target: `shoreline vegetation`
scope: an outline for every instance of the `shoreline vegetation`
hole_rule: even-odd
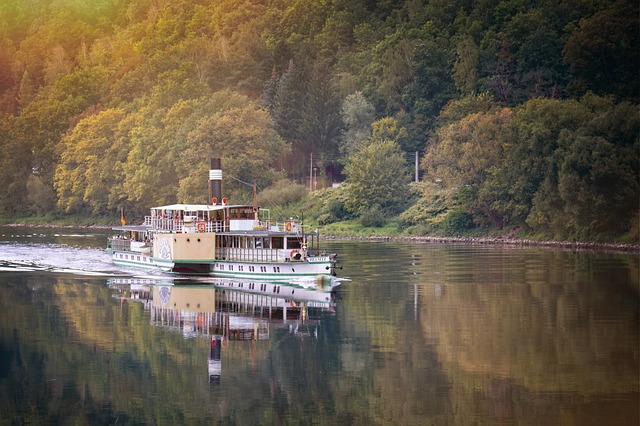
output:
[[[640,244],[600,242],[563,241],[547,240],[537,240],[525,238],[518,238],[507,236],[493,236],[489,235],[481,236],[431,236],[425,235],[421,236],[411,235],[338,235],[324,234],[323,239],[329,241],[351,241],[416,243],[420,244],[431,243],[461,244],[474,245],[500,245],[508,247],[535,247],[576,251],[614,252],[628,254],[640,254]],[[63,224],[51,223],[0,223],[0,226],[7,227],[42,228],[109,229],[117,224]]]

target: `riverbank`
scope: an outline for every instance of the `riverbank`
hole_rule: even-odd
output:
[[[438,243],[484,245],[499,245],[515,247],[539,247],[577,251],[587,251],[620,252],[630,254],[640,254],[640,244],[626,244],[595,242],[579,242],[544,240],[537,240],[499,236],[475,236],[471,237],[449,236],[405,236],[401,235],[391,236],[370,235],[366,236],[360,235],[354,236],[342,235],[338,236],[328,235],[323,235],[323,240],[339,241],[399,242],[412,243]],[[67,225],[49,223],[29,224],[13,223],[9,224],[0,224],[0,226],[9,227],[85,229],[96,229],[107,230],[117,225],[90,224],[80,225],[75,224]]]
[[[420,236],[356,236],[352,237],[342,236],[324,236],[324,240],[344,241],[342,240],[381,242],[435,243],[446,243],[480,245],[500,245],[516,247],[540,247],[579,251],[593,251],[620,252],[632,254],[640,254],[640,244],[624,244],[592,242],[545,241],[526,239],[499,237],[474,237]]]

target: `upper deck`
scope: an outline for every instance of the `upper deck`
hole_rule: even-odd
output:
[[[152,208],[150,216],[146,216],[142,226],[151,231],[160,232],[206,233],[213,232],[220,233],[241,232],[245,233],[250,232],[266,234],[280,233],[287,234],[296,234],[302,231],[301,226],[293,220],[283,222],[271,221],[268,210],[261,210],[268,213],[266,218],[261,217],[260,210],[250,205],[206,205],[174,204]]]

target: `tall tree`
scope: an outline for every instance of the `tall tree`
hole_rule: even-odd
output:
[[[464,94],[468,94],[472,93],[476,90],[478,77],[479,53],[478,49],[472,37],[467,35],[458,44],[456,50],[456,59],[453,71],[453,77],[457,88]]]
[[[371,136],[371,125],[375,118],[375,113],[373,105],[366,99],[362,92],[359,91],[347,96],[342,103],[341,112],[342,119],[345,124],[346,128],[342,136],[339,149],[341,153],[348,156],[355,153],[365,140]]]
[[[397,143],[391,140],[375,140],[363,146],[353,155],[349,159],[344,171],[347,178],[347,184],[346,191],[348,196],[345,202],[345,207],[354,214],[361,215],[372,209],[378,209],[387,214],[397,214],[405,208],[407,189],[409,178],[407,164],[404,154]]]
[[[578,27],[574,29],[566,43],[564,50],[565,59],[571,68],[574,78],[571,89],[578,94],[584,94],[588,89],[599,95],[613,94],[620,98],[636,102],[640,101],[640,52],[638,48],[640,44],[640,7],[637,1],[629,0],[617,0],[609,7],[599,11],[592,16],[581,20]]]
[[[218,157],[222,159],[225,178],[224,192],[229,199],[247,201],[251,200],[251,189],[245,185],[257,180],[264,188],[281,176],[274,166],[281,155],[288,155],[290,147],[278,134],[271,118],[268,113],[244,97],[241,97],[244,101],[242,106],[223,108],[200,119],[197,126],[188,132],[185,146],[179,156],[176,169],[179,177],[178,199],[190,202],[205,202],[207,193],[207,183],[208,157]],[[229,92],[223,92],[225,94],[229,97]]]
[[[326,63],[321,62],[316,64],[311,79],[302,117],[301,130],[307,139],[307,149],[320,154],[318,157],[328,161],[336,161],[338,152],[338,141],[343,125],[342,119],[339,112],[340,104],[336,92],[330,78],[330,70]]]
[[[303,117],[302,116],[308,91],[309,72],[305,67],[291,60],[287,69],[279,80],[277,84],[273,107],[271,112],[277,127],[279,134],[286,140],[296,145],[302,144],[305,138],[301,130]]]
[[[494,204],[501,199],[486,188],[486,184],[494,175],[497,166],[504,161],[505,151],[509,145],[503,135],[512,118],[512,111],[506,108],[494,112],[470,114],[459,121],[439,129],[430,143],[423,162],[431,181],[436,180],[441,181],[445,188],[466,192],[463,207],[473,217],[476,224],[482,225],[503,226],[505,219],[502,212]]]
[[[60,208],[67,213],[86,213],[103,215],[120,207],[126,195],[122,190],[124,179],[124,167],[129,149],[128,127],[122,125],[127,117],[122,109],[109,109],[87,117],[80,121],[73,130],[61,142],[61,160],[55,172],[55,184]]]
[[[563,129],[558,136],[558,147],[551,157],[552,165],[532,203],[531,212],[527,220],[530,225],[553,234],[557,238],[589,239],[599,234],[628,229],[640,203],[640,169],[636,155],[640,148],[640,110],[637,105],[626,103],[616,104],[610,99],[589,95],[580,100],[580,105],[583,109],[580,127]]]

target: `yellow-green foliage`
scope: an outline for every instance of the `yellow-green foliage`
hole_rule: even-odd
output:
[[[458,189],[445,189],[441,183],[426,182],[421,185],[424,192],[422,197],[418,199],[415,203],[400,215],[400,217],[406,226],[420,225],[438,228],[446,218],[451,209],[455,209],[459,204],[457,200]]]
[[[299,201],[308,194],[308,188],[304,185],[294,182],[288,179],[281,179],[262,191],[258,192],[258,204],[265,207],[274,206],[285,206]]]
[[[404,156],[396,142],[388,140],[374,141],[360,148],[355,154],[351,156],[344,172],[347,176],[347,181],[349,185],[346,189],[348,195],[344,205],[349,211],[357,215],[361,215],[370,209],[375,207],[387,214],[396,214],[404,208],[406,201],[406,196],[409,180],[406,163]]]

